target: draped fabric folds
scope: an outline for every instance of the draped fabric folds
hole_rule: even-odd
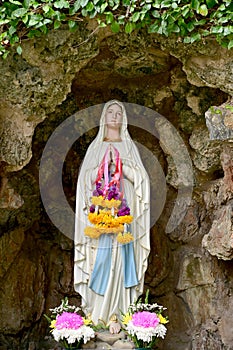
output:
[[[87,314],[91,314],[93,321],[97,324],[100,320],[107,323],[114,314],[119,315],[121,311],[126,312],[128,307],[143,291],[144,279],[150,247],[149,231],[150,227],[150,206],[149,179],[141,160],[138,150],[128,133],[126,112],[123,104],[117,101],[111,101],[105,104],[100,120],[100,126],[98,134],[87,150],[78,178],[76,198],[75,233],[74,288],[81,295],[83,311]],[[109,142],[104,142],[105,130],[105,113],[108,107],[114,103],[118,104],[123,112],[123,121],[121,129],[121,142],[110,142],[120,154],[122,165],[124,194],[134,219],[131,225],[131,232],[134,237],[134,241],[125,245],[118,244],[114,235],[103,235],[98,239],[92,239],[84,235],[84,228],[90,224],[87,217],[95,181],[97,177],[100,164],[109,146]]]

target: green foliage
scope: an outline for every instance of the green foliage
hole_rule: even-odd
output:
[[[114,33],[124,30],[128,34],[135,30],[146,28],[149,33],[155,33],[167,36],[174,34],[185,43],[192,43],[211,35],[215,37],[219,44],[229,49],[233,48],[233,2],[229,0],[127,0],[91,0],[41,0],[43,1],[29,0],[20,1],[14,0],[1,1],[0,12],[0,55],[5,58],[10,47],[16,45],[18,55],[22,53],[22,49],[20,44],[23,39],[38,36],[45,34],[50,30],[59,28],[63,24],[67,24],[70,30],[76,30],[79,21],[83,21],[86,18],[96,18],[100,28],[109,25]]]

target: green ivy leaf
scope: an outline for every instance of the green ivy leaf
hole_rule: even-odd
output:
[[[201,20],[193,22],[194,25],[197,26],[202,26],[206,24],[206,19],[201,19]]]
[[[16,31],[17,30],[16,27],[11,26],[9,29],[9,34],[12,36]]]
[[[131,22],[127,22],[125,28],[125,33],[130,34],[133,30],[135,28],[135,24]]]
[[[160,18],[160,16],[161,16],[159,11],[157,10],[155,10],[151,12],[152,16],[155,18]]]
[[[190,12],[190,8],[189,5],[187,5],[182,8],[182,14],[184,18],[185,16],[185,19]]]
[[[124,24],[125,20],[125,15],[120,15],[118,18],[118,23],[120,24]]]
[[[206,5],[204,4],[203,4],[199,7],[198,12],[203,16],[207,16],[208,14],[208,9]]]
[[[54,23],[54,29],[58,29],[61,25],[61,22],[59,20],[55,20]]]
[[[191,43],[196,42],[194,41],[198,41],[202,38],[201,37],[200,33],[195,33],[191,35]]]
[[[108,5],[108,4],[109,3],[105,2],[101,5],[100,10],[101,11],[99,12],[104,13],[105,10]]]
[[[23,7],[27,9],[28,9],[30,4],[30,0],[24,0],[23,3]]]
[[[30,27],[36,26],[43,18],[44,17],[38,14],[32,14],[30,17],[28,25]]]
[[[27,9],[23,8],[19,8],[15,10],[14,10],[11,15],[13,17],[21,17],[25,15],[27,11]]]
[[[233,40],[232,40],[230,41],[229,41],[228,45],[228,49],[231,49],[233,46]]]
[[[83,8],[86,6],[89,0],[80,0],[80,6]]]
[[[132,22],[137,22],[139,20],[140,16],[140,12],[135,12],[132,16],[131,18]]]
[[[191,43],[191,37],[187,36],[189,37],[185,37],[183,41],[186,45],[187,44]]]
[[[111,24],[114,20],[114,17],[112,13],[110,12],[106,12],[106,22],[107,24]]]
[[[20,5],[21,7],[22,3],[21,2],[14,0],[9,0],[9,2],[13,4]]]
[[[175,2],[172,2],[171,6],[174,10],[175,9],[178,7],[178,4]]]
[[[233,33],[233,26],[226,26],[228,27],[224,27],[224,31],[223,32],[224,36],[227,36]]]
[[[43,7],[43,11],[46,13],[48,13],[50,10],[51,8],[52,7],[47,4],[46,3]]]
[[[222,33],[223,31],[223,27],[221,26],[213,26],[210,31],[212,31],[210,32],[214,34],[217,33]]]
[[[231,111],[232,113],[233,111],[233,106],[229,105],[225,105],[225,108]]]
[[[73,15],[74,14],[80,9],[81,5],[79,0],[78,1],[74,1],[76,2],[72,5],[74,6],[70,8],[70,13]]]
[[[103,28],[107,26],[106,23],[105,23],[101,21],[99,23],[99,28]]]
[[[68,23],[69,29],[74,29],[75,26],[76,28],[76,22],[71,20],[69,20]]]
[[[25,16],[23,16],[22,21],[25,25],[27,23],[29,18],[28,14],[25,14]]]
[[[88,12],[84,7],[81,12],[81,13],[83,17],[87,17],[88,13]]]
[[[9,53],[9,51],[5,51],[2,57],[4,58],[2,59],[6,59]]]
[[[218,2],[219,1],[213,0],[206,0],[207,5],[209,9],[214,7]]]
[[[187,29],[189,32],[193,31],[195,27],[193,22],[189,22],[187,25]]]
[[[19,38],[17,34],[13,34],[15,35],[11,36],[10,40],[10,44],[12,44],[12,45],[18,42],[19,42]]]
[[[200,5],[200,1],[198,0],[192,0],[191,3],[191,8],[192,8],[198,12],[199,10]]]
[[[29,31],[28,36],[30,38],[36,37],[40,37],[41,36],[41,32],[40,31],[36,29],[33,29]]]
[[[153,23],[153,24],[149,26],[148,31],[150,33],[157,33],[159,28],[159,24],[157,22]]]
[[[10,19],[0,19],[0,26],[6,24],[10,22]],[[0,47],[1,47],[1,46],[0,45]]]
[[[169,33],[179,33],[180,31],[180,29],[178,25],[174,24],[173,23],[170,27],[169,25],[168,31],[169,29]]]
[[[171,1],[169,0],[164,0],[161,2],[161,6],[160,4],[161,8],[163,8],[170,7],[171,5]]]
[[[59,1],[55,1],[54,6],[56,8],[62,9],[65,8],[69,8],[69,6],[70,6],[68,1],[66,0],[57,0]]]
[[[88,2],[87,7],[86,5],[86,9],[89,13],[90,12],[94,9],[94,4],[92,2]]]
[[[114,21],[111,25],[111,28],[112,32],[117,33],[120,31],[120,26],[118,22]]]

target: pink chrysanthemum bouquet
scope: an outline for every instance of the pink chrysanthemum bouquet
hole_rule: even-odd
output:
[[[165,325],[168,321],[168,318],[163,316],[162,313],[166,308],[156,303],[154,304],[149,304],[148,299],[149,289],[146,294],[145,304],[140,300],[137,302],[130,305],[128,309],[127,313],[122,315],[122,322],[125,326],[125,330],[128,335],[132,340],[137,348],[152,348],[158,338],[164,338],[167,330]]]
[[[88,319],[86,319],[79,314],[81,309],[78,307],[72,306],[68,304],[68,300],[69,299],[65,298],[60,306],[54,309],[50,309],[51,313],[52,311],[53,318],[50,319],[47,315],[46,318],[50,323],[50,327],[53,328],[51,332],[55,340],[63,345],[65,349],[74,349],[80,348],[81,344],[86,344],[90,339],[95,337],[95,333],[92,327],[90,326],[92,322]]]

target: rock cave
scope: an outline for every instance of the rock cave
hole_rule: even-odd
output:
[[[166,306],[170,322],[166,339],[158,345],[159,349],[174,350],[202,349],[227,350],[233,349],[233,338],[231,324],[233,309],[232,293],[233,283],[233,237],[232,224],[233,188],[233,105],[232,101],[233,83],[233,51],[222,48],[213,40],[186,45],[173,38],[165,38],[158,35],[149,35],[142,31],[129,35],[111,33],[105,28],[90,37],[91,28],[83,24],[74,34],[65,29],[50,32],[47,36],[22,42],[23,50],[21,57],[13,52],[4,60],[0,61],[1,82],[0,137],[0,242],[1,260],[0,317],[1,321],[0,349],[39,350],[56,348],[50,336],[47,322],[43,315],[67,296],[71,302],[79,304],[80,300],[73,288],[73,241],[61,233],[50,220],[41,201],[39,185],[39,167],[43,150],[51,134],[67,118],[81,110],[114,99],[150,108],[163,116],[176,128],[189,153],[193,165],[194,184],[191,202],[183,220],[172,232],[166,233],[165,228],[176,199],[178,186],[176,168],[172,158],[159,140],[139,128],[130,127],[131,136],[155,155],[165,175],[167,189],[166,200],[162,213],[151,229],[151,250],[145,280],[145,289],[149,288],[153,299]],[[95,128],[81,136],[68,152],[63,169],[63,179],[64,191],[71,206],[74,210],[76,185],[79,167],[89,144],[97,134]],[[152,190],[156,183],[156,179],[152,179]],[[51,189],[56,197],[56,189]]]

